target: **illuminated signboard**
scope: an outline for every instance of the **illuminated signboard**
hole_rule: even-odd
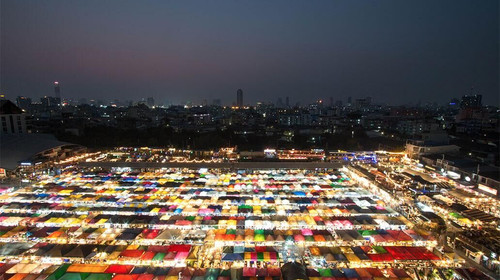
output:
[[[479,189],[488,193],[495,195],[497,195],[498,191],[495,189],[482,184],[479,184],[478,186],[478,190]]]
[[[276,156],[276,150],[274,149],[265,149],[264,152],[266,158],[275,158]]]
[[[456,180],[459,179],[460,179],[460,174],[457,173],[452,171],[447,171],[447,173],[448,177],[449,177]]]

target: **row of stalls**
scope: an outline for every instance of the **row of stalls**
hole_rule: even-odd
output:
[[[25,224],[26,225],[51,226],[67,226],[83,224],[94,227],[117,225],[113,227],[129,227],[151,225],[155,225],[159,228],[172,228],[176,226],[192,225],[207,228],[236,227],[260,228],[290,228],[306,226],[317,228],[340,229],[373,229],[380,227],[387,229],[405,229],[406,225],[400,219],[381,215],[376,216],[364,214],[353,216],[336,215],[332,209],[326,213],[316,214],[321,211],[320,207],[299,207],[282,215],[275,214],[229,215],[218,213],[211,215],[188,215],[180,214],[147,215],[131,213],[114,213],[110,208],[105,215],[97,211],[86,211],[79,208],[68,212],[57,204],[52,204],[54,210],[37,210],[36,206],[28,209],[21,207],[14,209],[15,205],[11,205],[0,214],[0,225],[4,226]],[[312,212],[317,212],[313,216]]]
[[[313,225],[323,225],[331,227],[348,228],[352,228],[361,224],[366,224],[377,225],[378,223],[372,221],[365,216],[376,216],[388,214],[384,212],[379,213],[371,212],[370,207],[356,210],[356,206],[341,209],[335,208],[329,208],[323,205],[304,206],[292,205],[263,208],[258,207],[259,213],[251,212],[244,213],[243,209],[250,209],[254,207],[244,205],[240,206],[206,206],[211,210],[206,213],[201,214],[195,213],[185,213],[182,209],[177,206],[170,206],[168,212],[159,212],[161,209],[152,208],[149,212],[147,207],[136,207],[132,209],[112,208],[98,209],[78,207],[68,207],[68,203],[39,203],[33,202],[31,209],[26,206],[31,202],[22,202],[24,203],[0,204],[1,209],[3,209],[5,213],[0,216],[0,221],[11,224],[17,223],[24,219],[26,223],[45,222],[52,218],[48,223],[60,223],[59,218],[73,219],[71,220],[76,223],[83,221],[74,213],[82,214],[95,213],[100,213],[99,219],[88,221],[91,224],[99,222],[104,223],[108,221],[112,216],[116,216],[117,222],[122,223],[138,223],[133,221],[140,218],[146,222],[156,220],[163,221],[184,219],[194,221],[197,216],[201,217],[199,225],[210,219],[223,220],[228,220],[242,217],[237,220],[243,221],[249,218],[256,220],[267,218],[273,218],[273,221],[286,221],[290,223],[298,223],[303,222]],[[50,208],[55,212],[50,215],[37,216],[31,219],[29,214],[36,213],[44,213],[49,214]],[[27,215],[18,215],[13,218],[7,214],[15,209]],[[218,208],[236,209],[236,213],[225,213]],[[342,224],[334,223],[339,220]],[[162,222],[166,225],[170,222]],[[310,218],[301,217],[305,215]],[[17,219],[18,216],[23,219]]]
[[[62,265],[28,264],[21,264],[3,264],[0,268],[0,279],[7,280],[179,280],[207,280],[270,279],[274,279],[278,280],[282,279],[282,273],[279,267],[253,267],[222,269],[211,268],[205,269],[166,267],[159,268],[149,267],[118,265],[66,264]],[[347,268],[335,269],[313,269],[311,268],[306,270],[307,277],[311,280],[353,280],[357,279],[364,280],[398,279],[403,280],[408,280],[412,279],[409,274],[402,269],[398,269],[390,268],[386,269],[370,268],[361,268],[351,269]]]
[[[140,214],[169,213],[179,214],[183,212],[190,214],[207,214],[217,211],[221,213],[233,215],[275,210],[278,215],[279,211],[290,210],[285,206],[315,206],[320,205],[335,209],[338,214],[362,213],[371,214],[389,214],[391,209],[386,209],[381,201],[375,201],[369,197],[361,197],[357,199],[347,198],[343,199],[333,198],[345,195],[353,195],[353,193],[341,193],[337,191],[329,195],[325,195],[313,193],[295,192],[291,195],[282,191],[274,193],[268,192],[259,195],[253,190],[248,194],[234,194],[228,195],[218,192],[199,194],[182,194],[179,190],[163,194],[154,193],[149,195],[139,195],[128,193],[124,194],[117,192],[107,194],[91,193],[87,189],[85,194],[43,193],[36,193],[47,191],[43,188],[37,188],[25,187],[22,193],[0,195],[0,200],[10,199],[14,202],[51,203],[68,204],[69,211],[75,207],[87,207],[96,211],[106,211],[108,207],[120,206],[122,212],[133,212]],[[196,205],[185,205],[186,200],[200,202]]]
[[[225,169],[202,169],[196,170],[185,168],[162,168],[144,172],[113,172],[109,173],[101,172],[97,173],[89,170],[80,170],[77,172],[66,173],[56,177],[66,181],[106,181],[110,180],[115,181],[133,182],[148,181],[156,181],[160,183],[194,180],[201,178],[218,182],[229,182],[263,180],[277,182],[294,182],[298,181],[324,179],[341,181],[350,180],[337,170],[330,169],[323,171],[292,169],[288,168],[284,169],[269,169],[253,170],[249,172],[246,170],[240,170],[236,172]]]
[[[66,260],[101,262],[121,264],[119,263],[170,264],[179,263],[183,264],[190,263],[216,258],[215,262],[256,261],[276,263],[280,261],[280,251],[285,247],[279,246],[222,246],[216,245],[194,246],[183,244],[179,244],[167,246],[111,245],[59,244],[39,243],[34,246],[28,243],[7,243],[0,246],[0,257],[10,257],[9,259],[35,258],[42,261],[51,260],[68,261]],[[303,257],[310,259],[312,263],[348,263],[359,266],[363,262],[382,262],[405,261],[435,261],[440,259],[424,247],[394,246],[340,246],[336,247],[316,246],[307,247],[309,253]]]
[[[313,259],[317,259],[327,263],[346,262],[350,263],[373,262],[390,262],[395,260],[400,261],[409,261],[413,260],[430,261],[440,260],[437,256],[424,247],[387,246],[355,246],[353,247],[309,247],[310,254]]]
[[[335,244],[344,243],[357,243],[391,245],[422,245],[436,240],[429,235],[419,234],[413,230],[387,230],[383,229],[369,230],[336,230],[312,229],[306,225],[301,225],[302,229],[293,230],[263,229],[251,229],[251,227],[239,227],[222,226],[218,229],[193,230],[187,229],[168,229],[164,230],[147,228],[116,228],[94,227],[79,227],[69,223],[65,227],[51,226],[38,227],[34,226],[0,226],[0,240],[9,241],[17,240],[48,241],[53,240],[84,239],[90,243],[94,242],[99,243],[103,241],[135,241],[142,244],[162,244],[189,240],[194,243],[199,242],[207,242],[222,241],[228,243],[235,243],[244,242],[248,243],[271,242],[284,242],[288,241],[303,242],[307,244],[322,243]]]

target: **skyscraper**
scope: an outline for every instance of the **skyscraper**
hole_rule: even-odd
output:
[[[31,98],[30,98],[23,96],[18,96],[16,100],[17,101],[17,105],[19,108],[27,110],[30,109],[32,101]]]
[[[44,108],[60,106],[61,102],[59,101],[61,100],[56,97],[50,96],[45,96],[41,98],[40,99],[41,103]]]
[[[55,81],[54,84],[54,91],[57,104],[60,105],[61,103],[61,98],[59,82],[57,81]]]
[[[243,93],[242,89],[238,89],[237,92],[237,101],[236,103],[237,107],[243,107]]]
[[[279,108],[283,108],[284,106],[283,101],[281,97],[278,97],[276,104],[276,107]]]
[[[155,101],[153,97],[148,97],[147,100],[146,105],[151,108],[152,107],[156,106],[155,105]]]
[[[460,106],[462,109],[467,108],[473,108],[482,107],[482,95],[474,94],[476,95],[464,95],[461,100],[460,105]]]

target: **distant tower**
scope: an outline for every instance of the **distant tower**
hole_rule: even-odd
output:
[[[276,104],[276,107],[281,108],[285,107],[284,106],[283,102],[281,97],[278,97]]]
[[[285,104],[287,108],[290,106],[289,103],[289,97],[287,96],[286,95]]]
[[[150,106],[150,108],[155,106],[155,101],[153,97],[148,97],[147,100],[146,104],[149,108]]]
[[[482,107],[482,95],[478,94],[474,91],[474,88],[471,88],[471,95],[464,95],[461,100],[460,105],[461,108],[473,108]]]
[[[238,89],[237,92],[237,101],[236,103],[237,107],[243,107],[243,93],[242,89]]]
[[[57,81],[55,81],[54,84],[54,91],[55,95],[57,102],[59,106],[61,103],[61,98],[59,82]]]

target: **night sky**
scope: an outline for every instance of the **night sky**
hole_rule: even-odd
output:
[[[200,102],[220,98],[226,105],[235,102],[237,88],[243,88],[246,104],[253,104],[257,101],[275,101],[289,95],[291,103],[307,103],[320,98],[346,101],[348,96],[355,98],[370,96],[377,102],[396,104],[436,102],[443,104],[451,99],[469,93],[472,86],[483,96],[483,103],[499,105],[499,5],[497,0],[357,1],[104,1],[33,1],[1,0],[1,92],[13,99],[19,94],[36,98],[53,93],[52,82],[60,80],[63,98],[138,99],[152,95],[158,102]]]

